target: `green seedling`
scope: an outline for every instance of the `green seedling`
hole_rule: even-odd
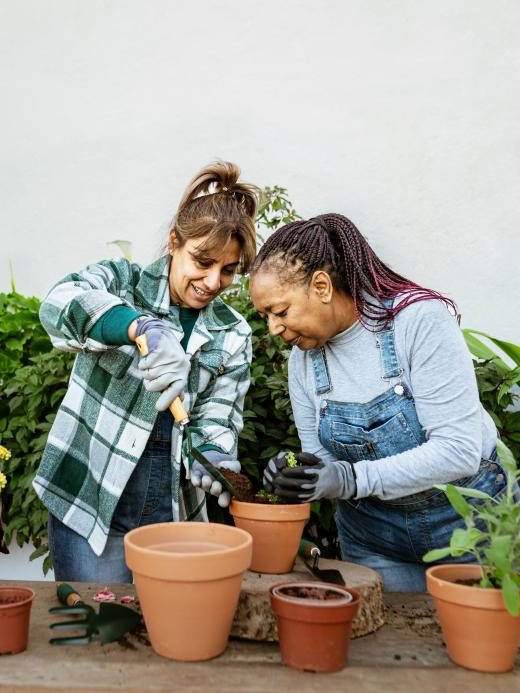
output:
[[[276,494],[267,491],[262,489],[258,491],[256,495],[261,498],[266,500],[270,504],[283,504],[285,501]]]
[[[297,467],[299,463],[296,459],[295,454],[291,451],[286,454],[286,458],[287,466],[291,468]]]
[[[518,487],[520,472],[516,468],[515,460],[511,451],[499,440],[496,447],[507,477],[507,489],[496,499],[479,490],[446,484],[440,484],[435,486],[445,492],[450,503],[465,522],[466,528],[455,529],[452,534],[449,546],[432,550],[423,556],[423,560],[427,562],[440,561],[448,556],[457,557],[470,554],[474,556],[482,571],[482,578],[478,585],[483,588],[497,588],[502,590],[504,603],[508,612],[514,617],[520,614],[520,506],[517,501]],[[474,499],[474,503],[467,502],[466,498]]]

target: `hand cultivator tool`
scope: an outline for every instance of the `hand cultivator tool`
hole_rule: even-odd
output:
[[[346,585],[344,579],[340,571],[336,569],[320,569],[318,566],[321,555],[320,549],[313,543],[302,538],[300,544],[298,553],[303,559],[306,566],[316,578],[317,577],[320,581],[342,585]]]
[[[88,643],[98,633],[102,644],[117,640],[126,633],[134,629],[142,620],[141,615],[132,609],[121,605],[106,602],[100,604],[99,613],[91,606],[83,602],[80,596],[70,585],[62,584],[57,587],[57,597],[64,606],[50,608],[49,612],[53,614],[77,616],[84,616],[85,618],[51,624],[50,628],[54,631],[84,631],[81,635],[50,638],[50,644],[67,645],[80,645]]]
[[[225,490],[229,492],[231,496],[238,496],[237,491],[232,485],[208,459],[196,448],[192,446],[189,429],[186,429],[186,435],[188,446],[188,454],[192,455],[216,481],[220,483]],[[175,420],[179,425],[180,429],[179,438],[179,446],[182,446],[182,441],[184,429],[189,420],[189,416],[180,398],[177,397],[169,408]],[[142,357],[148,355],[148,348],[146,335],[141,335],[135,340]]]

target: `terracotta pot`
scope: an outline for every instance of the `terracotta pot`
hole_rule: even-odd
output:
[[[234,527],[219,524],[198,522],[181,522],[156,524],[141,527],[127,533],[124,540],[126,563],[133,572],[136,588],[152,647],[158,654],[175,660],[198,661],[213,658],[222,653],[226,647],[241,588],[242,578],[251,561],[252,539],[248,533]]]
[[[288,666],[301,670],[320,672],[329,672],[338,671],[346,667],[352,627],[352,622],[357,612],[362,597],[357,591],[331,583],[291,581],[274,585],[270,590],[271,606],[277,618],[280,647],[282,658]],[[304,598],[287,594],[289,590],[310,588],[312,596]],[[338,596],[333,599],[317,598],[332,593]]]
[[[15,654],[19,652],[24,651],[27,647],[29,632],[30,611],[35,594],[33,590],[23,587],[0,587],[0,654]]]
[[[455,583],[456,580],[480,580],[481,570],[478,565],[464,564],[444,564],[431,567],[426,571],[427,587],[434,599],[449,657],[457,664],[466,668],[484,672],[504,672],[513,668],[520,639],[520,616],[513,617],[506,611],[503,600],[501,590],[476,587]]]
[[[310,503],[296,504],[281,504],[277,505],[249,503],[233,500],[230,506],[230,512],[233,516],[236,526],[250,533],[253,538],[253,555],[250,570],[262,573],[286,573],[291,571],[294,563],[305,524],[310,515]]]

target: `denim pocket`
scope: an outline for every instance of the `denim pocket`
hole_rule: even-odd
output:
[[[369,422],[359,425],[339,420],[332,419],[329,424],[330,438],[330,445],[340,457],[352,461],[379,459],[395,454],[396,450],[400,452],[416,447],[420,444],[406,418],[402,412],[398,412],[386,420],[382,421]]]

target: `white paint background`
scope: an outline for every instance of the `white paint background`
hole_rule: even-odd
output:
[[[290,0],[241,1],[97,0],[0,0],[0,230],[0,291],[9,290],[8,259],[12,261],[18,291],[42,296],[59,277],[92,261],[118,253],[105,245],[114,238],[131,240],[136,261],[149,262],[156,253],[186,182],[202,165],[217,157],[239,162],[245,178],[262,185],[283,184],[302,216],[328,211],[345,213],[360,227],[381,257],[398,271],[457,299],[465,327],[479,328],[504,339],[520,342],[519,226],[520,4],[515,0]],[[16,558],[1,556],[0,579]]]

